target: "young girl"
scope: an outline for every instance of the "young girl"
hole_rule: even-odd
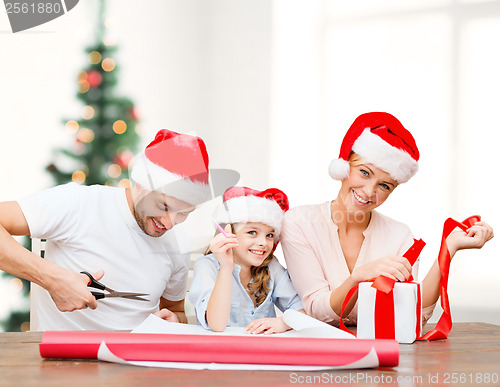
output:
[[[419,152],[413,137],[394,116],[387,113],[367,113],[358,117],[347,132],[342,142],[339,159],[333,160],[330,166],[330,177],[341,181],[341,187],[335,200],[317,205],[301,206],[288,211],[283,222],[282,245],[287,266],[294,284],[302,298],[307,314],[338,326],[341,307],[348,291],[358,283],[372,279],[382,274],[396,280],[405,281],[411,274],[417,279],[418,261],[412,268],[407,259],[402,256],[413,243],[413,236],[408,226],[383,215],[376,211],[400,184],[409,180],[417,172]],[[459,249],[480,248],[493,237],[493,229],[483,221],[476,223],[465,232],[457,229],[446,239],[451,258]],[[430,317],[439,296],[440,272],[437,259],[422,283],[423,295],[422,304],[424,309],[422,315],[424,322]],[[357,323],[356,297],[353,297],[344,312],[344,323],[353,325]]]
[[[194,268],[194,277],[189,293],[189,299],[195,307],[198,322],[204,327],[218,332],[222,331],[228,326],[246,327],[247,332],[253,334],[263,333],[268,334],[283,332],[291,328],[283,322],[282,317],[275,317],[275,305],[282,311],[293,309],[303,311],[300,299],[292,284],[287,272],[273,255],[279,239],[283,214],[288,208],[288,198],[281,190],[271,188],[261,192],[245,187],[231,187],[224,193],[223,203],[217,210],[214,218],[217,223],[225,225],[225,231],[215,236],[209,247],[211,253],[198,259]]]

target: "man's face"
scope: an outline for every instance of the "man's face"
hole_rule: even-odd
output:
[[[195,206],[176,198],[154,191],[143,191],[143,195],[134,200],[134,216],[140,228],[148,235],[154,237],[159,237],[177,224],[184,222],[189,214],[195,209]]]

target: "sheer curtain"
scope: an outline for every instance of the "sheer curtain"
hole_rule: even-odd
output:
[[[499,85],[500,51],[497,44],[500,33],[500,1],[409,0],[404,2],[394,0],[318,1],[280,0],[275,2],[274,15],[272,126],[273,169],[270,179],[275,185],[287,188],[293,205],[332,200],[340,186],[329,178],[327,169],[330,159],[337,157],[343,135],[357,115],[370,111],[386,111],[395,115],[414,135],[421,152],[420,170],[412,180],[398,188],[380,211],[409,225],[416,236],[428,242],[422,256],[421,279],[437,256],[443,222],[448,216],[459,220],[478,213],[494,227],[500,223],[500,213],[494,203],[497,184],[494,168],[500,133],[496,112],[500,106]],[[452,264],[449,289],[455,320],[500,322],[500,286],[497,273],[500,269],[495,238],[483,250],[459,252]]]

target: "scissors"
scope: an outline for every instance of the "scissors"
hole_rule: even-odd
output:
[[[141,293],[123,292],[118,292],[108,287],[94,279],[92,275],[89,272],[83,271],[80,273],[87,275],[90,281],[87,285],[88,287],[103,290],[110,293],[104,293],[92,291],[90,292],[95,296],[96,300],[101,299],[108,297],[119,297],[132,299],[142,301],[149,301],[149,299],[143,298],[139,296],[146,296],[150,294]]]

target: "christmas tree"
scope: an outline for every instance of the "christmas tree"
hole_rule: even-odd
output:
[[[105,16],[105,1],[101,0],[96,35],[96,43],[86,49],[88,61],[77,77],[78,85],[77,97],[83,104],[81,117],[63,120],[65,129],[75,135],[75,141],[71,149],[56,149],[54,155],[56,160],[46,167],[57,185],[73,181],[77,183],[86,185],[99,184],[123,187],[129,187],[128,166],[137,148],[139,137],[135,129],[138,121],[137,113],[133,103],[130,99],[118,96],[116,91],[118,67],[115,58],[117,48],[106,41]],[[12,313],[2,324],[4,331],[19,331],[28,329],[29,311],[19,310]],[[29,281],[22,280],[23,297],[29,296]],[[32,247],[28,237],[24,247]]]

